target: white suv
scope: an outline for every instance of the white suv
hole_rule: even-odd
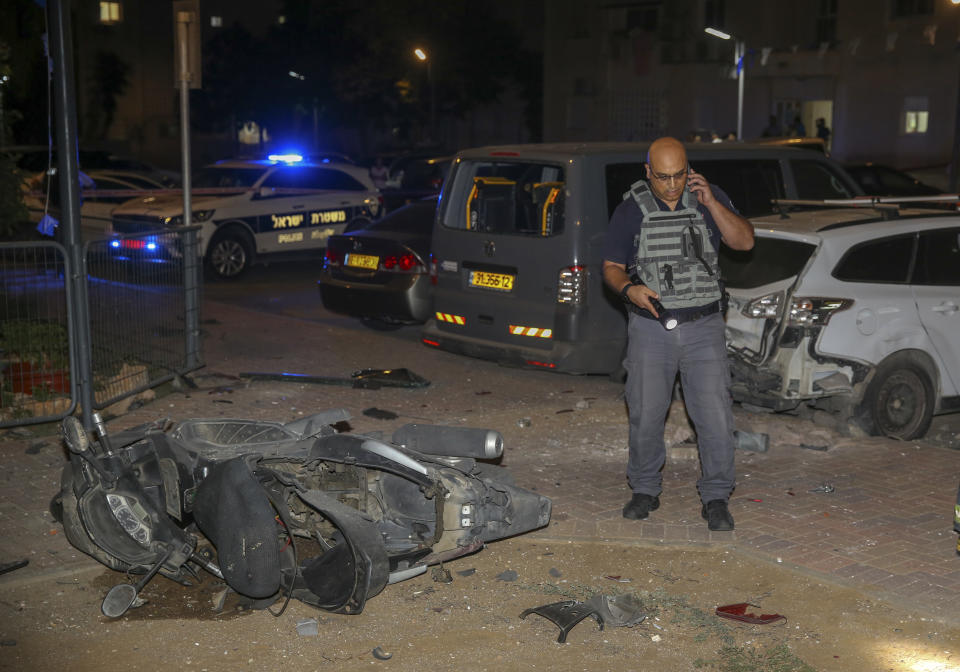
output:
[[[227,160],[205,167],[192,176],[192,223],[201,225],[199,248],[209,270],[223,278],[237,277],[253,263],[274,254],[323,250],[330,235],[341,233],[348,224],[361,225],[380,215],[381,197],[364,169],[353,165],[303,161],[296,157],[278,157],[265,160]],[[138,233],[183,225],[182,195],[175,193],[136,199],[115,208],[112,217],[112,230],[116,234]],[[158,247],[157,256],[167,253]]]
[[[804,405],[837,413],[844,422],[851,420],[870,433],[912,440],[925,434],[935,413],[960,410],[960,216],[868,208],[794,211],[755,219],[756,245],[750,253],[722,253],[721,266],[730,298],[726,322],[735,400],[778,410],[790,410]]]

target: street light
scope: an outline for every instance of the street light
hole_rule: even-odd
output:
[[[737,126],[737,139],[742,141],[743,137],[742,127],[743,125],[743,102],[744,80],[744,60],[745,46],[743,40],[735,40],[735,52],[734,61],[737,69],[738,91]],[[723,31],[712,27],[706,27],[705,32],[713,36],[725,40],[733,39],[731,35]],[[960,0],[956,1],[960,4]]]
[[[947,188],[949,193],[956,193],[960,182],[960,75],[958,75],[957,94],[957,99],[955,113],[953,142],[950,163],[948,167],[948,183]],[[952,4],[956,5],[960,5],[960,0],[951,0]]]
[[[436,131],[436,104],[435,87],[432,72],[431,61],[428,57],[427,53],[421,47],[416,47],[413,52],[416,57],[422,62],[426,62],[428,82],[430,89],[430,139],[435,141]]]

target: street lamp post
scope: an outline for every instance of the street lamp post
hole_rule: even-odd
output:
[[[418,47],[414,49],[414,55],[422,62],[426,62],[428,83],[430,88],[430,98],[429,102],[430,106],[429,113],[430,111],[430,140],[433,141],[436,139],[436,100],[434,80],[432,74],[432,69],[431,65],[432,59],[429,59],[427,53],[421,48]]]
[[[957,96],[955,113],[953,143],[952,147],[950,163],[948,169],[948,192],[952,193],[956,193],[958,189],[958,182],[960,182],[960,150],[960,75],[958,75]],[[952,5],[960,5],[960,0],[951,0]],[[960,33],[957,38],[960,39]]]
[[[737,140],[743,140],[743,104],[744,82],[744,65],[745,45],[743,41],[739,39],[735,41],[735,50],[734,59],[737,70],[738,88],[737,129]],[[730,40],[733,37],[729,34],[716,28],[708,27],[705,32],[715,37],[726,40]]]

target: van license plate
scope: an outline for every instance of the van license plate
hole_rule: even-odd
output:
[[[347,266],[371,269],[377,269],[379,260],[378,256],[355,254],[348,254],[346,257],[345,262]]]
[[[473,286],[499,290],[506,291],[513,291],[514,276],[512,275],[493,273],[481,271],[470,271],[469,284]]]

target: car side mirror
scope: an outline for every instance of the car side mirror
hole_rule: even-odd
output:
[[[261,187],[256,194],[256,198],[261,199],[273,197],[275,194],[275,189],[271,187]]]

